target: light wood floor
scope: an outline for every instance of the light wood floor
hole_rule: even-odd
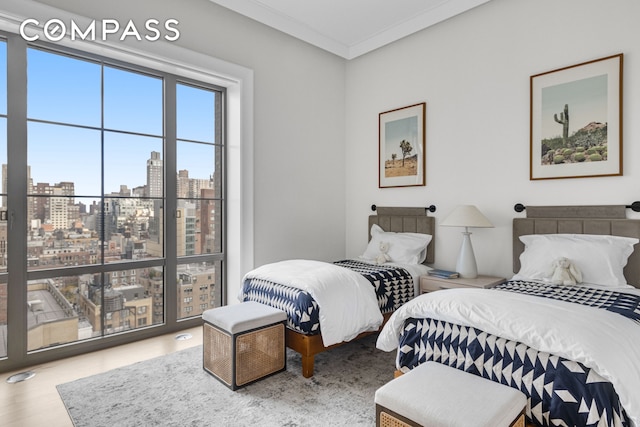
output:
[[[178,333],[191,333],[192,339],[179,341],[174,339],[178,332],[112,348],[19,370],[19,371],[0,374],[0,425],[4,427],[74,427],[56,389],[57,385],[117,368],[202,344],[202,327],[195,327]],[[33,378],[19,383],[9,384],[5,380],[15,373],[29,370],[37,373]],[[527,423],[527,427],[536,427],[532,424]]]
[[[166,335],[91,353],[86,355],[77,356],[24,369],[19,371],[0,374],[0,425],[7,427],[72,427],[73,425],[57,392],[56,385],[68,382],[130,364],[202,344],[202,327],[196,327],[184,331],[194,336],[188,340],[175,340],[176,333]],[[15,373],[31,370],[37,374],[33,378],[19,383],[9,384],[5,380]]]

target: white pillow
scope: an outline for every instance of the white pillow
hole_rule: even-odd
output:
[[[525,244],[525,251],[520,255],[521,268],[514,278],[524,280],[542,280],[549,278],[552,262],[559,257],[565,257],[572,261],[582,272],[583,283],[601,285],[611,287],[629,287],[622,271],[629,257],[633,251],[633,246],[640,241],[635,238],[605,235],[571,234],[541,234],[520,236],[520,240]]]
[[[420,264],[426,259],[427,251],[427,246],[432,239],[431,235],[419,233],[408,233],[386,232],[374,223],[371,228],[371,239],[364,253],[361,258],[373,260],[380,254],[379,243],[382,241],[389,243],[389,247],[388,254],[393,262],[408,264]]]

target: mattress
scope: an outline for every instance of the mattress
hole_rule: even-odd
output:
[[[321,334],[319,316],[321,308],[309,292],[262,278],[249,278],[244,280],[240,297],[241,301],[255,301],[281,309],[287,314],[287,327],[297,332],[309,335]],[[333,264],[351,270],[360,274],[369,281],[374,290],[381,313],[390,313],[414,297],[415,291],[415,275],[406,268],[391,264],[385,264],[379,265],[356,260],[347,259],[334,262]],[[340,293],[340,283],[335,283],[335,292]]]

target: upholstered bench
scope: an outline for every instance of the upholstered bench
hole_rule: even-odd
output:
[[[265,377],[286,370],[285,331],[286,313],[280,310],[260,303],[251,301],[207,310],[203,314],[203,368],[233,390]]]
[[[460,427],[464,426],[485,427],[525,427],[524,412],[527,397],[521,392],[508,386],[499,384],[475,375],[435,362],[428,362],[420,365],[409,372],[394,379],[376,391],[375,396],[377,427],[425,426],[430,427]]]

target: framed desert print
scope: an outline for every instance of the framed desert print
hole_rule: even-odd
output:
[[[418,186],[426,185],[425,174],[425,126],[426,102],[384,112],[379,114],[379,188]]]
[[[622,107],[623,53],[535,75],[530,77],[530,180],[622,175]]]

